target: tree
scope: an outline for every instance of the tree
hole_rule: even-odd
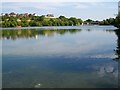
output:
[[[74,26],[78,25],[78,20],[76,18],[72,17],[68,19],[72,21]]]
[[[73,24],[73,21],[69,20],[69,26],[73,26],[74,22]]]
[[[36,26],[36,22],[34,21],[32,21],[28,24],[31,26]]]
[[[82,19],[78,19],[79,24],[82,24],[83,23]]]
[[[120,15],[118,15],[115,20],[115,22],[114,26],[118,27],[120,30]]]
[[[91,23],[93,20],[89,19],[88,18],[85,22]]]
[[[24,27],[31,26],[73,26],[74,24],[74,26],[82,24],[82,20],[80,19],[74,18],[76,17],[66,18],[65,16],[61,16],[58,18],[45,18],[45,16],[41,15],[43,16],[35,16],[31,14],[27,15],[29,16],[24,16],[21,14],[17,14],[17,16],[16,17],[10,16],[11,17],[4,15],[6,16],[2,16],[2,20],[1,21],[2,27],[13,27],[20,26]],[[20,21],[18,21],[19,18]]]
[[[59,19],[66,19],[66,17],[64,16],[59,16]]]
[[[41,15],[43,16],[38,17],[38,19],[36,20],[40,21],[44,21],[45,17],[46,16]]]

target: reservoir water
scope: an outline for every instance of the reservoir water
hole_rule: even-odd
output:
[[[1,41],[2,39],[2,87],[5,88],[117,88],[118,86],[118,66],[120,55],[120,31],[115,28],[116,27],[110,26],[78,26],[72,27],[52,27],[34,28],[12,29],[6,29],[2,30],[2,35],[0,38]]]

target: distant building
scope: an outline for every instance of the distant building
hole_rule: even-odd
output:
[[[98,21],[93,21],[88,24],[92,25],[99,25],[101,23]]]
[[[20,14],[12,12],[10,13],[4,13],[6,14],[2,13],[1,12],[0,16],[6,16],[11,17],[11,16],[20,18],[25,17],[38,16],[36,13],[31,14],[27,13]],[[53,14],[48,14],[43,16],[47,17],[45,18],[55,18]],[[18,21],[19,21],[19,20],[18,19]]]
[[[6,12],[4,16],[9,16],[8,12],[7,14]]]
[[[13,16],[16,17],[16,14],[13,12],[12,11],[9,15],[9,16]]]
[[[85,22],[81,25],[99,25],[101,23],[98,21],[93,21],[89,22]]]
[[[47,18],[54,18],[54,15],[52,14],[48,14],[44,16]]]
[[[120,0],[118,3],[118,14],[120,14]]]
[[[22,16],[28,17],[29,15],[30,14],[26,13]]]
[[[4,16],[6,14],[2,13],[1,14],[0,16]]]

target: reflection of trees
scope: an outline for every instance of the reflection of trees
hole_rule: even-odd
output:
[[[117,54],[116,60],[118,60],[118,88],[120,88],[120,59],[119,61],[120,57],[120,29],[118,30],[116,30],[115,33],[116,34],[118,38],[117,43],[116,56]]]
[[[64,35],[66,33],[72,33],[70,34],[75,33],[80,31],[82,30],[73,29],[67,30],[69,29],[63,30],[64,29],[60,30],[44,30],[35,29],[31,30],[3,30],[2,33],[2,38],[5,39],[10,39],[14,40],[18,38],[33,38],[31,37],[37,38],[35,37],[39,35],[44,36],[50,37],[54,36],[55,32],[57,34]]]
[[[117,41],[117,49],[115,50],[117,57],[115,58],[116,60],[120,59],[120,30],[115,30],[115,34],[116,34],[118,38]]]
[[[118,37],[117,42],[117,46],[115,52],[116,57],[113,59],[116,60],[116,61],[120,59],[120,29],[116,30],[104,30],[107,32],[111,33],[115,32],[116,36]]]

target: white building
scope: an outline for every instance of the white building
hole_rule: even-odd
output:
[[[118,14],[120,14],[120,0],[118,3]]]

